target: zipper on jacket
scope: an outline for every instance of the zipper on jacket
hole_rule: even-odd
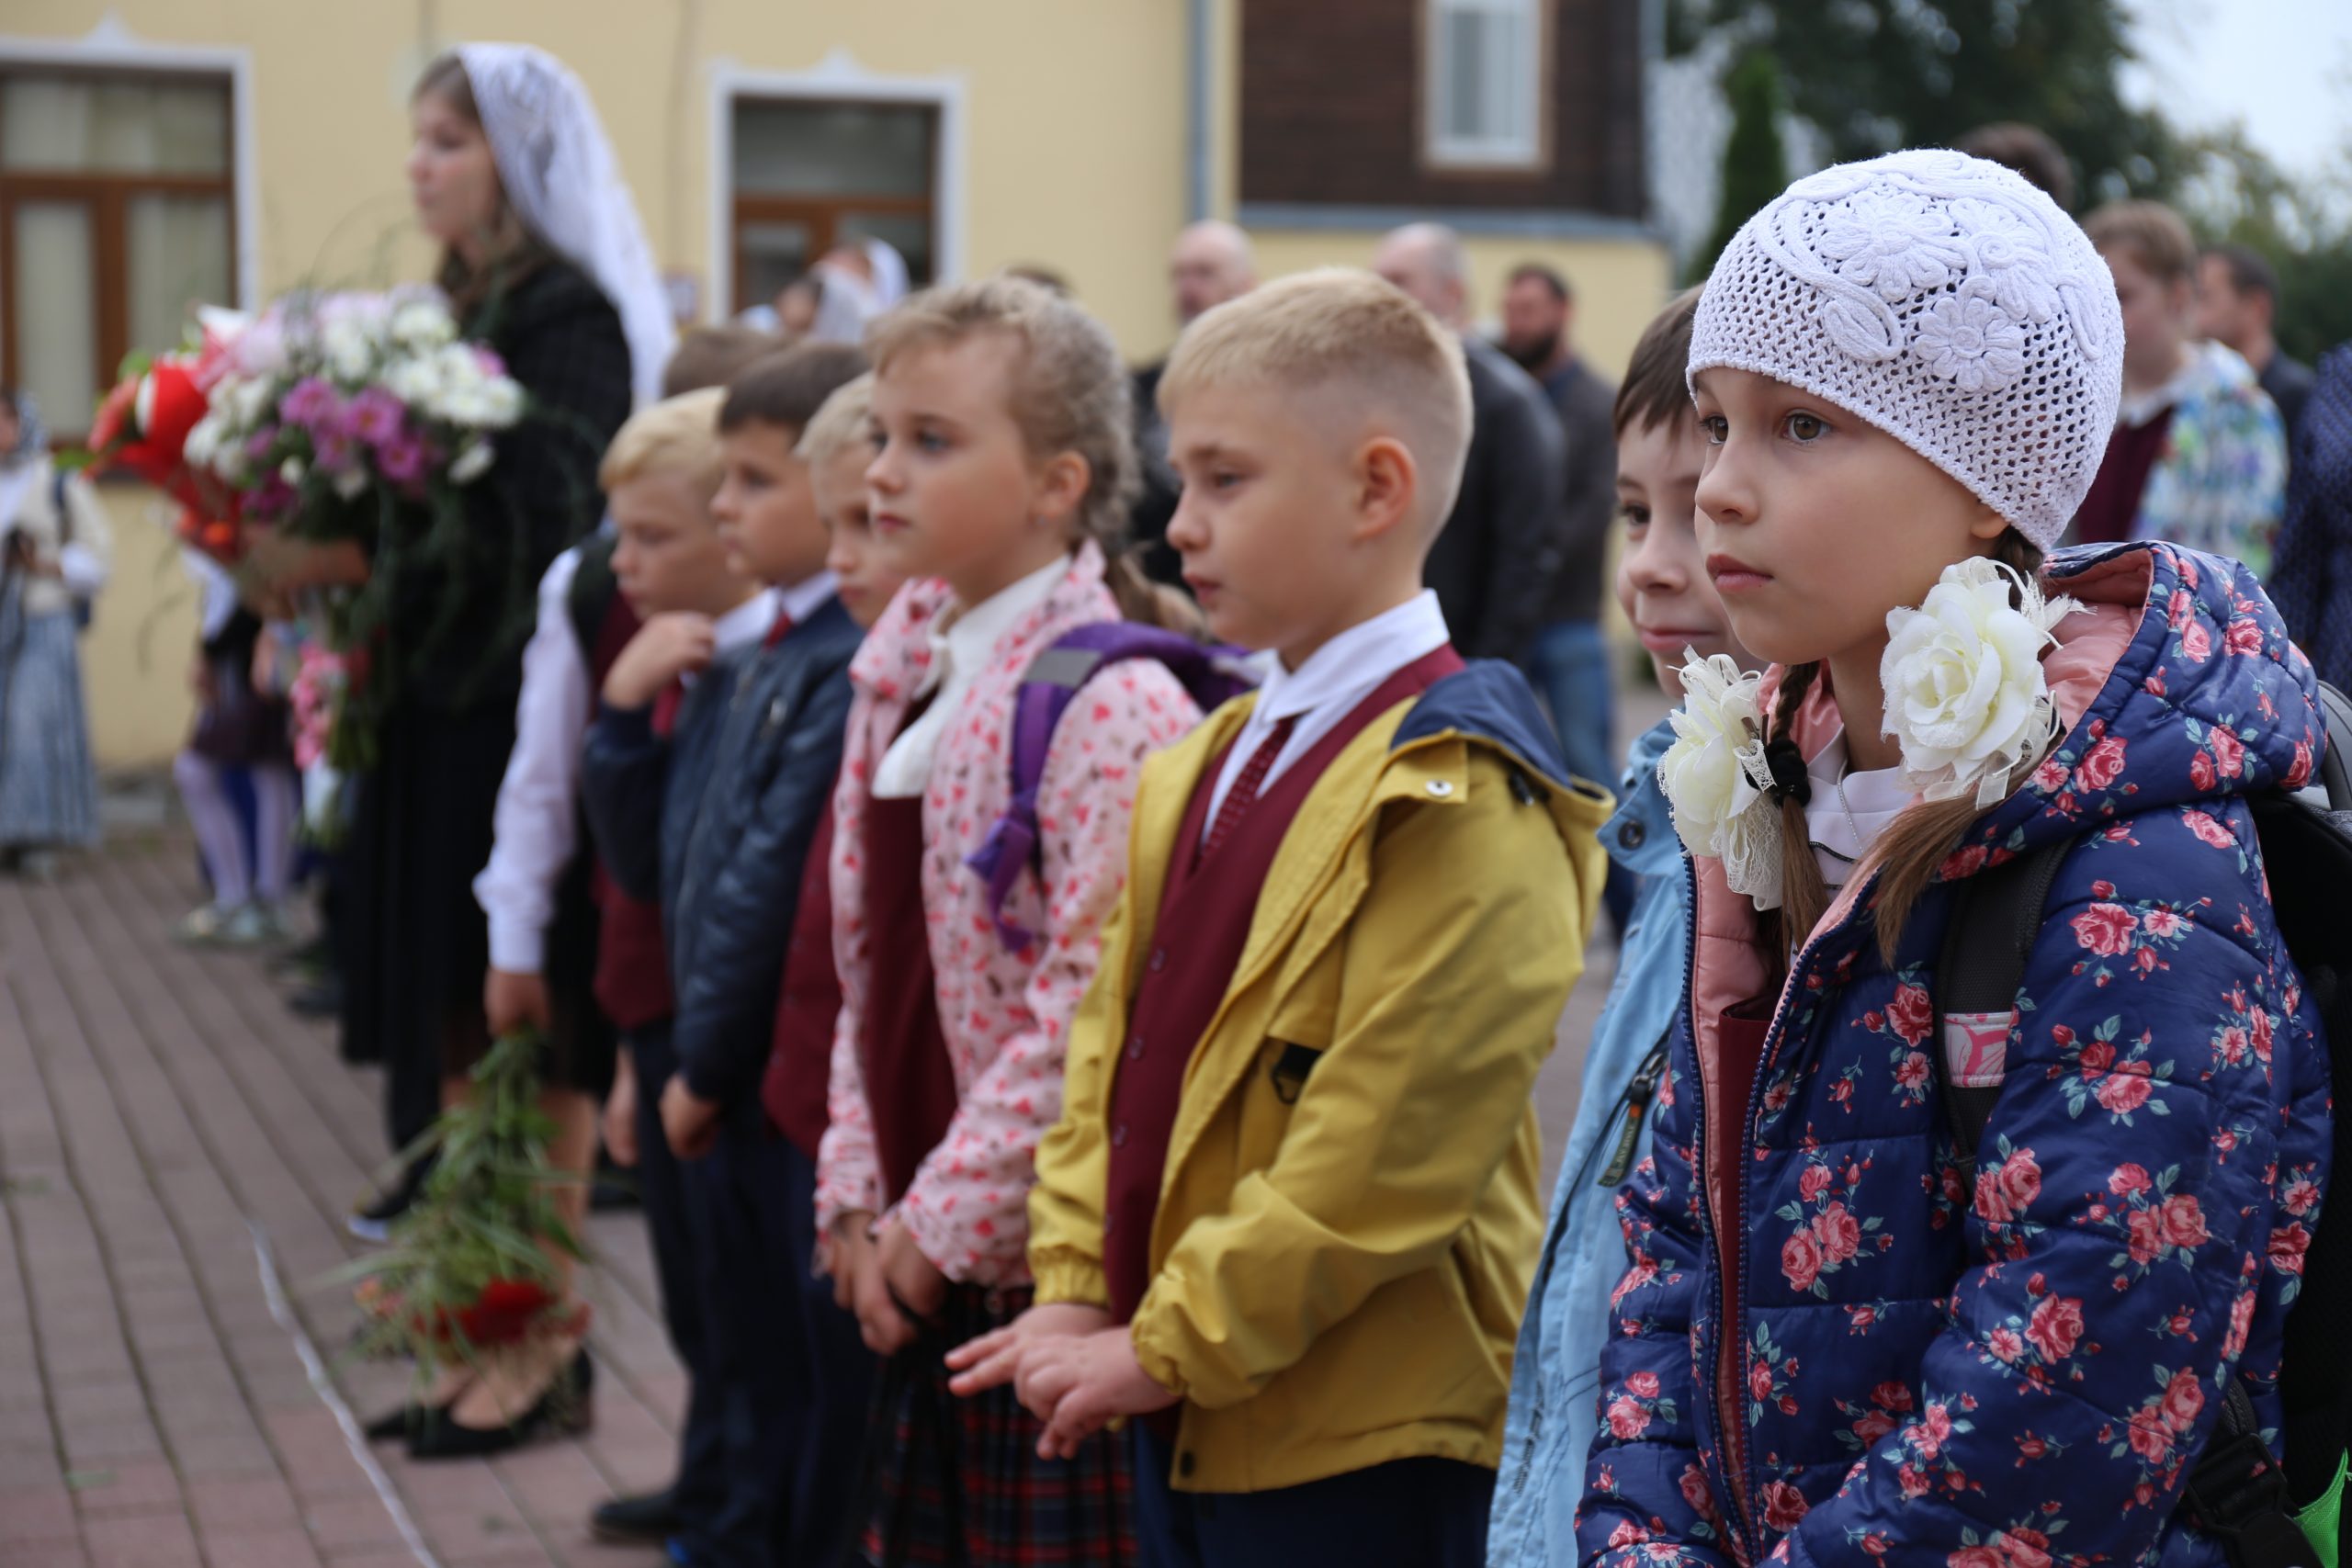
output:
[[[1623,1181],[1632,1165],[1649,1107],[1665,1073],[1668,1058],[1668,1043],[1663,1038],[1637,1068],[1603,1128],[1617,1124],[1621,1114],[1623,1118],[1609,1161],[1594,1185],[1614,1189]],[[1598,1144],[1588,1156],[1587,1165],[1601,1145]]]

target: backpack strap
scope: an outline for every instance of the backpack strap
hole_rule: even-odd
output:
[[[1079,690],[1102,668],[1135,659],[1155,660],[1175,675],[1204,713],[1255,685],[1239,649],[1202,643],[1182,634],[1132,622],[1112,620],[1071,628],[1033,658],[1015,694],[1011,739],[1012,796],[1007,808],[966,863],[986,883],[989,908],[1007,950],[1019,952],[1034,942],[1035,936],[1003,913],[1023,870],[1042,866],[1042,839],[1036,812],[1037,799],[1057,726]]]
[[[1999,1092],[1998,1087],[1968,1087],[1951,1083],[1941,1034],[1944,1013],[1995,1014],[2013,1012],[2035,938],[2042,924],[2047,897],[2072,842],[2062,839],[1986,868],[1960,883],[1936,970],[1936,1033],[1927,1053],[1951,1131],[1964,1185],[1973,1192],[1977,1149]]]
[[[2214,1430],[2183,1481],[2180,1509],[2196,1529],[2221,1543],[2231,1568],[2321,1568],[2322,1559],[2293,1517],[2285,1472],[2265,1440],[2243,1380],[2232,1376]]]

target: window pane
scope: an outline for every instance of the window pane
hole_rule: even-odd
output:
[[[70,432],[85,429],[96,400],[96,321],[92,217],[88,207],[79,202],[22,202],[16,207],[14,222],[15,294],[11,330],[18,381],[35,396],[52,428]]]
[[[1485,13],[1464,6],[1454,6],[1444,15],[1442,44],[1444,59],[1443,83],[1448,98],[1439,120],[1448,137],[1476,141],[1488,134],[1486,110],[1490,85],[1483,46],[1494,23]]]
[[[736,105],[733,158],[734,188],[744,193],[792,195],[924,195],[930,191],[933,115],[928,108],[888,106],[746,101]]]
[[[228,169],[230,94],[227,85],[210,78],[181,82],[146,78],[95,79],[13,75],[0,80],[0,160],[11,169],[100,173],[224,175]]]
[[[814,261],[814,238],[809,224],[798,221],[761,220],[742,223],[739,229],[739,267],[737,309],[770,303],[785,286],[803,274]]]
[[[227,305],[234,300],[230,276],[231,237],[229,203],[222,197],[148,195],[131,197],[127,204],[127,225],[129,296],[127,311],[130,349],[156,352],[177,344],[197,304]]]

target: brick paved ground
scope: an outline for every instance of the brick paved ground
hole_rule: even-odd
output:
[[[342,1220],[383,1155],[377,1073],[339,1062],[330,1031],[288,1013],[254,957],[178,949],[169,925],[198,898],[191,852],[176,835],[135,835],[49,886],[0,881],[0,1563],[96,1568],[389,1568],[419,1561],[270,1312],[254,1238],[266,1236],[295,1316],[330,1361],[334,1384],[364,1419],[397,1402],[402,1371],[339,1358],[356,1322],[347,1290],[318,1282],[356,1252]],[[373,1450],[431,1560],[450,1568],[649,1568],[660,1554],[590,1542],[583,1523],[595,1501],[666,1481],[684,1386],[660,1328],[641,1222],[629,1213],[593,1221],[596,1422],[590,1433],[495,1461],[413,1466],[393,1444]],[[1597,944],[1536,1095],[1553,1155],[1573,1112],[1582,1043],[1611,974],[1606,942]],[[1626,717],[1628,726],[1654,718],[1654,698]]]

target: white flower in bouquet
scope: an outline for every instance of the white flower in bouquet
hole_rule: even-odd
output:
[[[259,425],[275,409],[274,385],[268,379],[235,378],[224,382],[227,392],[226,405],[229,411],[232,430],[240,436]],[[212,402],[216,408],[221,405],[221,392],[217,389]]]
[[[1760,910],[1778,908],[1782,897],[1779,813],[1764,792],[1771,778],[1764,754],[1759,675],[1743,672],[1727,655],[1702,659],[1686,649],[1687,662],[1679,672],[1685,694],[1684,705],[1669,716],[1676,739],[1660,760],[1657,776],[1669,799],[1676,831],[1693,855],[1721,860],[1731,890],[1749,896]]]
[[[456,325],[446,306],[436,295],[412,299],[397,305],[391,314],[390,334],[394,346],[406,353],[428,352],[456,340]]]
[[[307,474],[307,467],[300,456],[288,456],[279,467],[279,478],[288,488],[299,489]]]
[[[489,470],[493,461],[494,452],[491,443],[484,439],[477,439],[466,445],[448,468],[447,476],[452,483],[462,486],[472,483]]]
[[[365,320],[351,315],[338,315],[324,321],[320,336],[327,365],[336,379],[351,387],[364,384],[371,378],[379,348]]]
[[[1973,558],[1948,567],[1919,609],[1896,609],[1886,617],[1890,641],[1882,661],[1881,676],[1886,705],[1883,731],[1899,741],[1905,784],[1929,801],[1973,795],[1981,808],[2004,799],[2016,769],[2038,759],[2055,736],[2059,721],[2040,660],[2057,622],[2081,606],[2067,598],[2045,601],[2037,584],[2007,566],[1984,558]]]
[[[444,395],[440,361],[436,354],[398,358],[385,371],[381,384],[404,404],[412,408],[430,408]]]

